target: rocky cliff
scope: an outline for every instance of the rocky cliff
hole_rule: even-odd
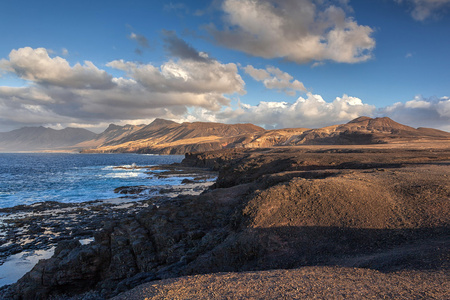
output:
[[[81,246],[77,241],[61,243],[52,258],[41,262],[10,289],[6,297],[14,299],[42,299],[61,294],[73,295],[92,290],[101,298],[110,297],[142,283],[158,279],[205,273],[322,266],[364,267],[387,272],[399,270],[426,270],[430,272],[449,269],[450,189],[448,162],[450,158],[449,147],[418,149],[404,144],[404,147],[375,149],[370,147],[346,148],[327,147],[315,148],[230,149],[212,152],[187,154],[183,164],[177,167],[189,166],[211,168],[219,171],[219,177],[213,189],[196,197],[187,196],[142,209],[139,213],[105,224],[95,235],[95,243]]]

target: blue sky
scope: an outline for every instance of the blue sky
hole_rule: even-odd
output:
[[[156,117],[180,121],[210,121],[230,123],[249,122],[269,128],[294,127],[319,127],[346,122],[360,115],[388,116],[399,122],[416,127],[432,127],[450,131],[450,0],[385,0],[363,1],[299,0],[141,1],[5,1],[0,4],[0,131],[7,131],[26,126],[83,127],[100,133],[109,123],[124,124],[150,123]]]

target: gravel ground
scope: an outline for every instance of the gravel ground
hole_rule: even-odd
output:
[[[299,269],[236,273],[223,273],[191,276],[157,281],[141,285],[127,292],[112,298],[114,300],[137,299],[450,299],[450,276],[448,272],[406,271],[391,273],[382,273],[374,270],[357,268],[329,267],[304,267]]]

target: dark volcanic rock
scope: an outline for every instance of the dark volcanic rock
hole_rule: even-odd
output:
[[[436,152],[383,149],[311,151],[311,149],[280,148],[257,150],[230,150],[185,155],[184,165],[220,170],[215,188],[197,196],[182,196],[141,210],[137,213],[106,223],[95,236],[95,242],[84,246],[67,242],[59,246],[54,257],[38,264],[33,270],[9,289],[7,297],[31,299],[32,290],[38,299],[61,294],[73,295],[94,289],[104,297],[110,297],[146,281],[186,275],[215,272],[291,268],[309,265],[334,265],[372,268],[386,271],[410,269],[423,270],[448,270],[450,210],[448,203],[450,196],[449,168],[450,152],[447,148]]]

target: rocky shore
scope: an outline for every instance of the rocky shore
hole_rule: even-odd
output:
[[[95,233],[106,223],[116,220],[120,220],[134,215],[144,208],[159,206],[161,202],[169,201],[175,197],[186,195],[197,195],[201,193],[214,183],[217,173],[195,168],[182,167],[177,164],[164,166],[148,167],[133,167],[146,169],[149,175],[159,177],[186,177],[179,186],[166,185],[158,186],[124,186],[116,188],[117,199],[98,200],[80,203],[64,203],[51,201],[0,209],[0,269],[5,273],[10,270],[4,270],[3,265],[10,257],[20,255],[24,257],[31,257],[37,253],[48,252],[53,253],[57,244],[71,242],[87,244],[93,241]],[[0,279],[1,284],[7,274],[1,274]],[[17,263],[22,264],[27,263],[20,261]],[[16,273],[13,269],[12,273]]]
[[[92,232],[96,240],[84,246],[74,238],[58,242],[53,258],[40,262],[20,280],[2,291],[4,299],[45,299],[50,297],[80,299],[106,299],[118,295],[146,282],[189,275],[219,272],[240,272],[277,269],[290,269],[312,266],[319,268],[364,268],[387,274],[394,272],[416,272],[429,275],[438,282],[445,282],[450,266],[450,148],[417,148],[407,145],[403,147],[285,147],[265,149],[231,149],[212,152],[187,154],[182,167],[206,169],[219,172],[219,176],[212,188],[199,195],[181,195],[166,201],[136,204],[135,208],[109,215],[102,221],[89,223],[87,217],[80,218],[78,222],[87,221],[82,227],[88,237]],[[402,295],[415,296],[414,290],[401,290]],[[368,272],[358,271],[354,274],[360,278]],[[443,292],[438,289],[436,293],[438,300]]]

